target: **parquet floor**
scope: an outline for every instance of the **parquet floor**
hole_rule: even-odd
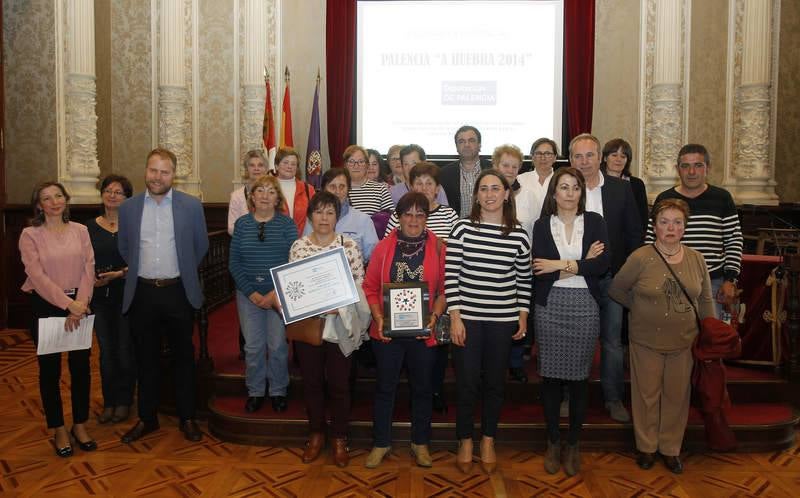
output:
[[[350,497],[492,497],[562,496],[567,497],[800,497],[800,446],[769,454],[684,454],[685,474],[675,477],[660,465],[649,471],[641,471],[635,464],[632,452],[583,452],[583,473],[571,479],[562,474],[551,476],[542,471],[542,452],[501,449],[499,471],[490,477],[480,473],[477,466],[471,475],[464,475],[454,468],[454,448],[434,447],[434,468],[425,470],[413,466],[406,447],[397,447],[377,471],[362,467],[368,448],[355,448],[349,468],[337,469],[329,457],[307,466],[299,462],[299,447],[252,447],[221,442],[208,435],[201,444],[184,442],[172,417],[161,417],[161,430],[130,446],[119,443],[119,437],[129,426],[101,426],[90,420],[89,429],[99,443],[99,451],[86,454],[75,448],[77,454],[68,460],[56,457],[45,425],[38,393],[34,349],[24,332],[2,331],[0,335],[0,496],[117,496],[197,497],[201,496]],[[101,409],[96,352],[93,357],[93,413]]]

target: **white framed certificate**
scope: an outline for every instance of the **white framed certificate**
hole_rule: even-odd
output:
[[[303,259],[275,267],[270,270],[285,322],[287,324],[324,313],[360,301],[358,293],[346,255],[342,246]]]

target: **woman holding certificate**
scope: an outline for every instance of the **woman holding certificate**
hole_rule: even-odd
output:
[[[21,289],[30,295],[32,320],[31,331],[35,344],[39,342],[39,318],[65,317],[65,333],[73,332],[89,311],[88,306],[92,296],[95,278],[94,253],[86,226],[69,221],[68,203],[70,198],[62,184],[54,182],[44,182],[34,189],[31,203],[34,214],[30,227],[24,229],[19,240],[19,248],[27,277]],[[61,457],[73,456],[70,434],[83,451],[94,451],[98,445],[88,434],[85,426],[89,413],[90,379],[90,349],[68,351],[68,359],[71,381],[71,393],[73,426],[69,432],[65,426],[60,389],[61,367],[62,362],[61,353],[39,355],[39,388],[48,428],[54,430],[55,453]]]
[[[451,334],[458,395],[456,430],[459,443],[456,466],[466,474],[471,470],[473,451],[473,417],[476,403],[482,399],[482,439],[480,445],[481,464],[485,472],[490,473],[497,467],[494,441],[504,394],[505,375],[512,341],[526,336],[531,282],[530,245],[528,234],[516,220],[513,194],[505,177],[495,170],[485,170],[479,176],[475,184],[470,217],[457,221],[447,242],[445,290],[451,322]]]
[[[390,318],[384,316],[384,284],[411,282],[427,284],[431,314],[427,328],[432,329],[438,317],[445,311],[444,284],[444,245],[426,225],[429,212],[429,200],[423,193],[409,192],[399,199],[396,210],[400,226],[388,234],[375,249],[364,285],[364,290],[373,318],[370,334],[377,365],[377,376],[373,425],[374,445],[365,462],[367,468],[376,468],[390,451],[392,418],[397,384],[405,360],[412,397],[411,430],[411,451],[418,466],[431,467],[432,461],[428,448],[431,432],[432,398],[432,373],[436,358],[436,342],[432,335],[406,338],[389,338],[384,335],[384,322]]]
[[[299,341],[295,342],[304,384],[304,395],[309,421],[310,435],[302,457],[303,463],[310,463],[318,457],[324,444],[325,418],[325,387],[327,382],[327,395],[332,414],[333,458],[338,467],[345,467],[349,461],[349,450],[347,444],[350,404],[350,392],[349,377],[351,366],[351,352],[360,346],[362,333],[369,318],[365,311],[362,315],[365,322],[362,330],[357,310],[352,306],[332,311],[334,324],[326,323],[322,344],[318,346]],[[335,228],[341,213],[341,206],[337,197],[329,191],[320,191],[311,199],[307,212],[312,228],[311,233],[299,239],[292,245],[289,260],[296,261],[323,252],[343,247],[355,285],[359,289],[364,279],[364,265],[358,244],[348,236],[337,233]],[[347,320],[340,316],[343,311],[348,313]]]
[[[254,412],[260,409],[265,401],[267,382],[273,411],[280,412],[287,410],[286,394],[289,383],[288,354],[284,323],[279,313],[270,269],[288,262],[290,248],[297,237],[297,228],[293,220],[278,211],[285,202],[277,177],[265,175],[254,181],[248,201],[252,211],[236,220],[230,247],[229,268],[237,289],[236,295],[237,307],[245,340],[245,380],[248,392],[245,408],[246,412]]]

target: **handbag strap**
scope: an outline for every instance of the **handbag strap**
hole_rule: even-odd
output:
[[[698,330],[702,330],[701,322],[698,311],[693,301],[689,295],[686,289],[674,271],[661,253],[653,242],[652,246],[654,250],[658,255],[672,275],[675,280],[678,284],[693,310],[697,321]]]

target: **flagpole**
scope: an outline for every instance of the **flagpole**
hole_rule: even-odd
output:
[[[265,108],[264,119],[262,127],[262,137],[264,154],[267,159],[267,170],[274,170],[274,160],[276,151],[275,144],[275,139],[274,122],[272,108],[272,104],[269,73],[265,64],[263,72],[265,85]]]

